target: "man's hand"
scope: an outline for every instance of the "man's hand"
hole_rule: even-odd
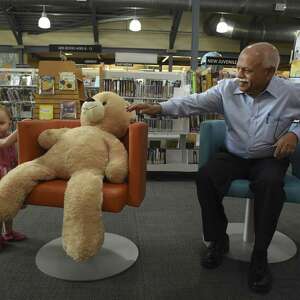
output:
[[[154,115],[162,113],[161,112],[161,106],[158,104],[151,104],[142,103],[138,104],[134,104],[127,107],[127,111],[131,112],[131,111],[135,110],[138,113],[146,114],[150,115]]]
[[[275,158],[280,159],[290,155],[295,151],[298,142],[298,138],[297,135],[292,132],[288,132],[277,141],[274,145],[276,148],[273,155]]]

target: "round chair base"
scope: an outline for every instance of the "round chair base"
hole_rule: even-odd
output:
[[[36,258],[36,265],[42,272],[50,276],[65,280],[76,281],[91,281],[106,278],[115,275],[124,271],[134,264],[138,257],[138,248],[133,242],[126,238],[116,234],[109,233],[105,233],[105,239],[102,247],[97,255],[85,262],[76,262],[65,253],[62,246],[62,238],[58,238],[51,241],[42,247],[38,252]]]
[[[238,260],[245,261],[250,261],[253,247],[253,243],[248,243],[243,241],[243,233],[244,223],[230,223],[228,225],[227,232],[230,238],[230,250],[226,257]],[[280,232],[276,231],[274,235],[271,243],[268,249],[268,259],[269,263],[276,263],[285,261],[291,258],[296,254],[297,250],[296,244],[286,235]]]

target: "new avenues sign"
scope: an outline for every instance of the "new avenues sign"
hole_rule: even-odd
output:
[[[66,45],[56,44],[53,44],[49,45],[49,51],[52,52],[58,52],[62,51],[67,52],[93,52],[100,53],[102,50],[102,46],[100,45]]]
[[[213,57],[206,57],[206,64],[209,65],[220,65],[235,66],[237,63],[237,58],[231,58]]]

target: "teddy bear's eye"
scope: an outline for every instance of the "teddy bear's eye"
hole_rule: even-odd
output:
[[[105,101],[102,103],[103,105],[104,106],[108,103]]]

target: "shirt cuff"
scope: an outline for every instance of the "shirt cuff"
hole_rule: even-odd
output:
[[[298,140],[298,144],[300,140],[300,123],[298,122],[296,123],[295,121],[293,124],[292,122],[291,128],[290,126],[289,132],[292,132],[297,136]]]
[[[173,106],[174,105],[169,102],[171,101],[167,101],[159,103],[161,107],[161,114],[164,115],[170,115],[172,111]]]

